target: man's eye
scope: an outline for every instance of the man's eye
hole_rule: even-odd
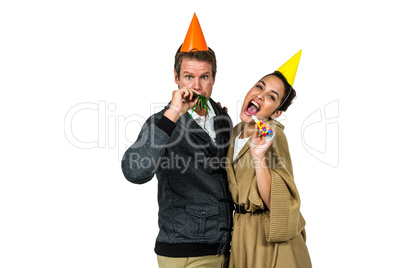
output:
[[[201,79],[205,79],[204,80],[208,78],[208,76],[202,76]]]

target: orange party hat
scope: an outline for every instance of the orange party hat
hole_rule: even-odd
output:
[[[192,20],[185,38],[180,51],[183,52],[188,52],[192,50],[206,51],[208,48],[200,25],[197,17],[195,13],[194,14]]]

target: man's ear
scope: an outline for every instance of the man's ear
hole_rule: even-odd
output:
[[[175,69],[174,68],[174,72],[175,82],[178,86],[179,84],[179,78],[177,73]]]
[[[272,119],[279,117],[282,113],[282,112],[283,111],[279,110],[277,111],[270,116],[271,120]]]
[[[215,74],[215,77],[213,77],[213,84],[211,85],[214,85],[216,76],[217,75],[217,71]]]

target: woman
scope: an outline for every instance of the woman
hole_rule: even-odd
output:
[[[247,94],[244,101],[240,116],[242,122],[234,127],[232,140],[228,152],[228,158],[230,162],[227,167],[229,186],[233,200],[237,206],[233,221],[234,225],[229,268],[261,268],[265,267],[296,268],[312,267],[305,240],[305,222],[300,212],[300,198],[293,179],[292,165],[286,138],[283,132],[284,126],[275,120],[281,113],[287,109],[296,95],[295,91],[281,72],[277,71],[262,78]],[[259,130],[253,120],[252,115],[265,122],[275,133],[275,138],[268,142],[258,134]],[[288,80],[292,82],[298,65]]]

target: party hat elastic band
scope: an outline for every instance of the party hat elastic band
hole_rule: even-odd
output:
[[[298,53],[297,53],[284,64],[278,69],[276,70],[282,73],[285,77],[290,85],[293,86],[297,70],[301,55],[302,51],[301,49]]]
[[[185,38],[180,51],[183,52],[188,52],[192,50],[205,51],[209,50],[207,45],[197,17],[195,13],[194,14],[192,20]]]

